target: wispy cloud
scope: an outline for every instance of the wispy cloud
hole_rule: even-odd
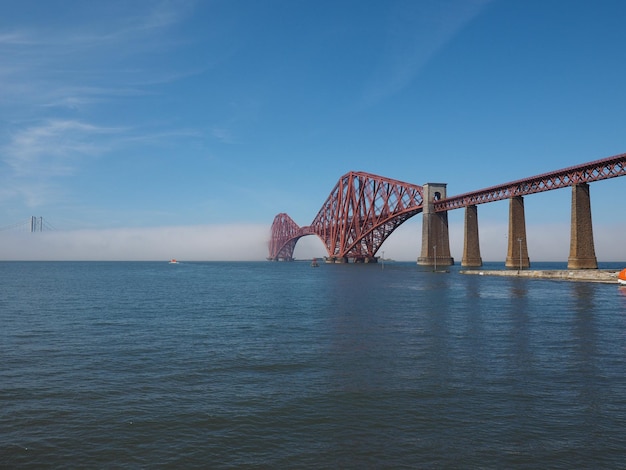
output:
[[[388,21],[386,36],[387,40],[383,50],[383,55],[364,94],[364,105],[369,106],[404,89],[419,73],[428,61],[432,58],[470,22],[493,0],[474,0],[414,1],[408,0],[397,2]]]
[[[150,94],[150,92],[142,88],[129,86],[123,87],[83,86],[61,86],[47,94],[48,102],[42,101],[42,107],[57,108],[79,109],[89,105],[101,103],[115,99],[121,99],[129,97],[142,96]]]
[[[166,34],[167,30],[181,23],[191,12],[195,2],[187,0],[132,3],[120,2],[126,11],[124,15],[107,16],[109,10],[118,11],[114,8],[96,7],[83,9],[82,20],[68,27],[60,28],[46,24],[25,26],[17,25],[10,30],[0,30],[0,54],[3,58],[0,68],[0,87],[4,105],[19,105],[22,114],[28,106],[50,106],[59,105],[63,107],[78,108],[112,96],[147,93],[140,88],[147,83],[160,83],[172,81],[177,77],[186,76],[185,72],[178,71],[174,74],[157,61],[132,59],[139,56],[148,58],[151,53],[178,46],[178,42],[175,35]]]
[[[165,0],[158,2],[107,2],[107,4],[93,5],[83,8],[81,21],[70,28],[57,28],[44,24],[37,28],[21,28],[17,26],[11,31],[0,31],[0,46],[44,46],[51,48],[62,46],[72,48],[69,52],[94,47],[95,45],[112,44],[122,42],[128,47],[127,40],[132,39],[139,40],[181,23],[192,11],[197,2],[193,0]],[[109,16],[109,11],[117,12],[116,16]],[[68,52],[67,50],[58,50],[59,54]],[[82,8],[74,6],[77,11]],[[123,54],[125,49],[117,52]]]
[[[20,177],[27,176],[35,176],[40,178],[71,174],[74,164],[83,157],[96,155],[104,150],[101,145],[95,143],[95,136],[119,132],[119,129],[108,129],[77,121],[67,120],[51,120],[39,125],[32,126],[19,131],[13,136],[8,144],[3,147],[2,160],[13,170],[14,176]]]
[[[211,135],[216,139],[222,143],[230,144],[234,142],[232,134],[230,130],[226,128],[212,128],[211,131]]]
[[[183,21],[191,12],[196,2],[192,0],[170,0],[156,3],[150,2],[137,4],[125,2],[126,14],[109,21],[102,21],[101,17],[92,18],[95,27],[86,28],[82,27],[56,37],[59,45],[70,46],[79,49],[105,47],[123,45],[123,49],[118,50],[119,54],[124,55],[141,49],[164,46],[163,37],[158,35],[167,29],[175,26]]]
[[[114,1],[87,5],[80,2],[64,7],[73,9],[72,16],[81,20],[61,25],[54,22],[36,22],[37,14],[30,23],[0,27],[0,155],[0,187],[0,202],[21,202],[30,207],[47,202],[61,193],[60,178],[76,174],[94,158],[133,142],[161,142],[173,136],[198,136],[197,132],[189,129],[178,129],[170,123],[131,121],[128,128],[114,127],[103,122],[120,121],[120,104],[129,99],[158,94],[158,84],[171,83],[198,71],[171,68],[157,59],[162,51],[180,46],[179,36],[175,28],[188,18],[194,8],[195,0],[165,0],[157,2]]]
[[[196,4],[196,0],[163,0],[155,5],[152,9],[148,11],[143,20],[138,22],[143,29],[158,29],[171,26],[179,23],[191,13]]]
[[[0,34],[0,46],[6,46],[8,45],[15,46],[34,45],[32,38],[22,32],[17,32],[7,32]]]

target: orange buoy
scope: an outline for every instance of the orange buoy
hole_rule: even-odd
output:
[[[626,285],[626,269],[625,267],[618,275],[618,283]]]

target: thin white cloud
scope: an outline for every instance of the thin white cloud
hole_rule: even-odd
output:
[[[29,127],[15,133],[8,144],[3,147],[2,159],[13,171],[13,177],[33,176],[43,178],[71,174],[76,163],[81,157],[96,155],[103,151],[102,147],[94,142],[94,137],[100,134],[108,134],[120,130],[102,128],[86,123],[70,120],[51,120],[42,124]]]
[[[125,9],[125,13],[110,17],[106,16],[108,11],[114,11],[118,8],[109,8],[110,5],[100,5],[101,8],[84,8],[82,21],[78,22],[71,28],[55,28],[44,25],[38,28],[22,28],[16,27],[10,31],[0,32],[0,46],[34,46],[45,47],[48,51],[56,50],[59,55],[67,54],[69,48],[69,52],[73,52],[107,44],[112,45],[123,43],[127,48],[117,52],[123,54],[131,44],[127,42],[131,39],[139,40],[181,23],[192,11],[196,0],[166,0],[158,2],[116,2]]]
[[[191,13],[195,2],[187,0],[137,3],[120,2],[127,12],[111,17],[106,14],[117,9],[105,7],[83,9],[83,20],[65,28],[58,28],[45,24],[38,27],[17,25],[11,30],[0,31],[0,54],[3,58],[0,68],[0,87],[2,95],[0,107],[12,105],[23,115],[33,106],[32,112],[37,112],[36,106],[59,106],[74,109],[111,97],[146,93],[145,87],[155,83],[166,83],[198,72],[170,71],[159,62],[137,61],[136,57],[149,57],[153,51],[161,51],[180,45],[174,35],[166,34],[168,28],[172,28],[181,22]]]
[[[159,29],[171,26],[179,23],[189,15],[196,3],[196,0],[164,0],[157,3],[145,16],[143,21],[138,23],[145,29]]]
[[[27,35],[22,32],[7,32],[0,34],[0,45],[30,45],[34,43]]]
[[[85,86],[61,86],[47,93],[47,98],[42,100],[42,106],[50,108],[65,108],[74,110],[78,110],[86,106],[104,102],[113,99],[117,99],[130,97],[143,96],[151,94],[150,92],[140,87],[131,87],[133,86],[119,87]]]
[[[166,50],[181,46],[176,29],[193,11],[195,0],[171,0],[140,2],[115,1],[91,6],[77,1],[73,14],[82,20],[61,25],[57,22],[37,23],[36,14],[29,22],[0,27],[0,111],[2,126],[0,137],[0,203],[7,208],[35,208],[45,203],[52,204],[72,195],[65,185],[67,178],[87,168],[93,157],[107,155],[128,145],[144,144],[155,145],[185,137],[204,138],[207,133],[187,128],[178,128],[171,122],[132,122],[130,127],[113,127],[99,123],[111,118],[106,114],[96,121],[100,108],[124,109],[118,105],[130,97],[140,97],[157,93],[159,84],[170,83],[198,72],[197,68],[192,70],[173,69],[158,59]]]
[[[98,106],[129,98],[156,93],[154,85],[178,80],[198,71],[172,70],[161,62],[155,61],[152,53],[180,45],[176,36],[169,31],[190,15],[195,4],[193,0],[165,0],[157,2],[123,2],[86,6],[78,2],[74,13],[82,19],[61,27],[48,23],[17,24],[0,31],[0,109],[3,131],[0,135],[0,165],[5,167],[0,175],[0,202],[22,202],[30,208],[42,201],[51,202],[61,191],[58,178],[75,174],[87,158],[104,154],[129,142],[155,143],[174,136],[200,136],[198,131],[172,128],[171,123],[143,123],[133,129],[115,129],[97,124],[92,118],[85,118]],[[79,112],[81,118],[67,118]]]
[[[415,78],[427,62],[439,52],[470,22],[493,0],[448,0],[422,1],[418,2],[407,0],[395,3],[387,27],[387,42],[383,50],[385,55],[381,59],[370,83],[365,91],[364,104],[368,106],[376,103],[402,90]]]
[[[63,188],[63,178],[75,175],[90,164],[94,158],[102,158],[129,145],[137,145],[159,147],[166,146],[179,139],[200,139],[205,135],[201,132],[193,129],[171,129],[165,130],[141,128],[119,128],[99,126],[86,122],[74,120],[53,119],[18,129],[9,135],[7,143],[0,147],[0,167],[5,166],[4,171],[0,172],[0,203],[4,203],[22,201],[26,207],[35,208],[45,203],[58,202],[60,197],[67,195],[67,190]]]
[[[211,128],[211,134],[214,138],[223,143],[230,144],[234,142],[232,134],[230,130],[226,128]]]

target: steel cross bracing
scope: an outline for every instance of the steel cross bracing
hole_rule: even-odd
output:
[[[311,228],[324,242],[329,256],[339,258],[373,258],[382,244],[395,229],[409,218],[422,211],[423,195],[421,186],[411,184],[362,172],[351,172],[341,177],[311,224]]]
[[[362,172],[350,172],[340,178],[310,226],[300,227],[286,214],[280,214],[276,216],[272,225],[272,234],[269,259],[293,259],[293,250],[298,239],[306,235],[317,234],[325,244],[329,258],[351,258],[357,261],[362,259],[373,258],[382,244],[396,228],[411,217],[422,211],[423,195],[421,186],[407,183]]]
[[[626,153],[583,164],[492,187],[451,197],[435,202],[434,210],[438,212],[507,199],[517,196],[522,196],[571,186],[582,183],[587,183],[626,175]]]
[[[270,252],[269,260],[292,260],[296,242],[303,236],[313,234],[308,227],[300,227],[285,213],[281,213],[276,216],[272,225],[270,244],[269,248]]]

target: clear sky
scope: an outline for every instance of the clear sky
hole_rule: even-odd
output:
[[[626,152],[626,2],[619,0],[330,0],[172,0],[166,1],[0,0],[0,259],[265,259],[270,226],[276,213],[286,212],[300,225],[309,225],[341,175],[351,170],[365,171],[417,184],[447,182],[449,196]],[[530,259],[566,261],[569,251],[570,189],[562,189],[525,198]],[[624,193],[626,177],[591,184],[594,231],[598,259],[626,261]],[[505,201],[479,206],[481,247],[485,261],[505,259],[508,205]],[[421,215],[405,223],[384,245],[387,257],[415,261],[420,249]],[[55,230],[37,236],[5,228],[39,215]],[[461,261],[463,210],[450,212],[452,256]],[[321,241],[309,236],[299,242],[295,256],[325,255]]]

